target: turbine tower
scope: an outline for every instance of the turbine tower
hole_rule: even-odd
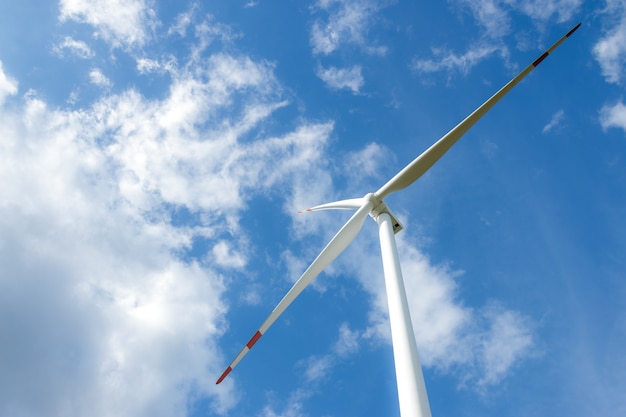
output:
[[[383,201],[385,197],[410,185],[423,175],[430,168],[481,118],[502,98],[580,27],[579,23],[455,127],[410,163],[374,193],[370,193],[362,198],[346,200],[321,205],[305,210],[310,211],[337,209],[357,210],[336,234],[278,304],[252,337],[230,364],[216,382],[219,385],[275,321],[304,289],[349,245],[359,232],[367,215],[371,216],[378,224],[383,267],[387,293],[400,413],[402,417],[431,417],[431,413],[414,334],[394,235],[403,228]]]

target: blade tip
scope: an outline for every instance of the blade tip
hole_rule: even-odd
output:
[[[216,382],[216,385],[220,384],[227,376],[232,370],[232,368],[230,365],[223,373]]]
[[[566,34],[566,37],[568,37],[572,35],[581,25],[582,22],[580,22]]]

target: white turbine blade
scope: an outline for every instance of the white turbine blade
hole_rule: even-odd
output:
[[[375,193],[380,199],[384,199],[388,195],[393,192],[400,190],[412,184],[437,162],[462,136],[504,96],[536,67],[580,26],[580,22],[531,64],[527,67],[460,123],[403,169],[384,185]]]
[[[365,219],[372,208],[372,202],[361,199],[362,204],[355,214],[351,217],[331,240],[278,304],[265,321],[226,369],[215,384],[219,384],[227,376],[266,331],[294,300],[319,274],[328,265],[348,246],[357,235],[361,228]]]
[[[354,210],[360,208],[366,201],[362,198],[358,198],[356,199],[350,199],[344,200],[328,203],[305,209],[306,210],[300,210],[299,213],[326,210],[336,209],[343,210]]]

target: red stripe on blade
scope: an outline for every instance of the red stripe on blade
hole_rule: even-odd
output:
[[[233,369],[229,366],[223,373],[217,381],[216,384],[220,384],[232,370]]]
[[[262,335],[260,331],[257,331],[247,344],[248,349],[251,349],[253,346],[258,340]]]
[[[532,63],[533,67],[537,67],[549,54],[550,53],[546,52],[541,56],[534,62]]]

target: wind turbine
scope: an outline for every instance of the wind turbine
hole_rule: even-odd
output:
[[[388,302],[400,411],[401,417],[431,417],[430,409],[413,330],[394,235],[403,228],[383,201],[385,197],[410,185],[425,173],[433,165],[483,116],[503,97],[581,26],[580,22],[571,30],[455,127],[415,159],[374,193],[370,193],[361,198],[345,200],[321,205],[305,210],[310,211],[337,209],[357,210],[355,214],[348,220],[296,282],[218,379],[216,384],[220,384],[275,321],[304,289],[349,245],[359,232],[368,214],[378,223],[383,266]]]

